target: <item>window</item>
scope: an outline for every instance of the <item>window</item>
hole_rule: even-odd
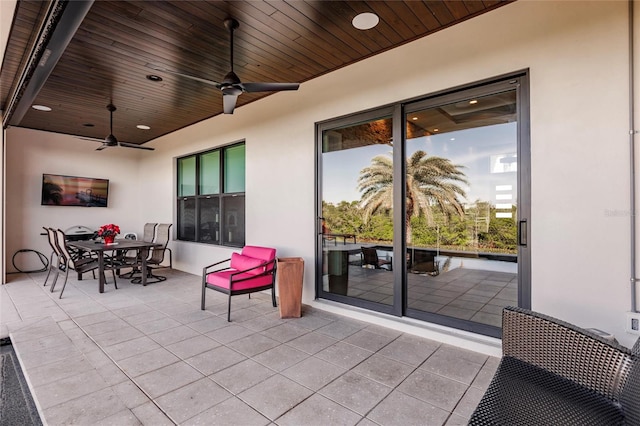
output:
[[[245,246],[245,143],[239,143],[225,147],[183,157],[177,159],[177,204],[178,240],[239,247]]]

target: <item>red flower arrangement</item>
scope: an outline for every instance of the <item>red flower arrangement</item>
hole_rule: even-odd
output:
[[[112,224],[108,224],[100,227],[97,234],[99,237],[108,238],[110,237],[113,238],[117,235],[120,234],[120,229],[118,225]]]

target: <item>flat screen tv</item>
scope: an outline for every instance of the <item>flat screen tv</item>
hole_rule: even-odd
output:
[[[42,192],[41,205],[99,207],[107,207],[108,199],[109,180],[105,179],[47,174],[43,174],[42,183]]]

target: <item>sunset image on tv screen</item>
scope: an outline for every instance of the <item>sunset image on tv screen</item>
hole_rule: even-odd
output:
[[[73,206],[98,207],[107,207],[109,179],[104,179],[90,178],[58,175],[44,174],[42,186],[42,205]]]

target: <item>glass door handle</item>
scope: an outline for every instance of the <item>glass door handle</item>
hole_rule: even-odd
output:
[[[527,234],[527,221],[525,218],[524,220],[520,220],[518,224],[518,245],[523,246],[527,246],[528,235]]]

